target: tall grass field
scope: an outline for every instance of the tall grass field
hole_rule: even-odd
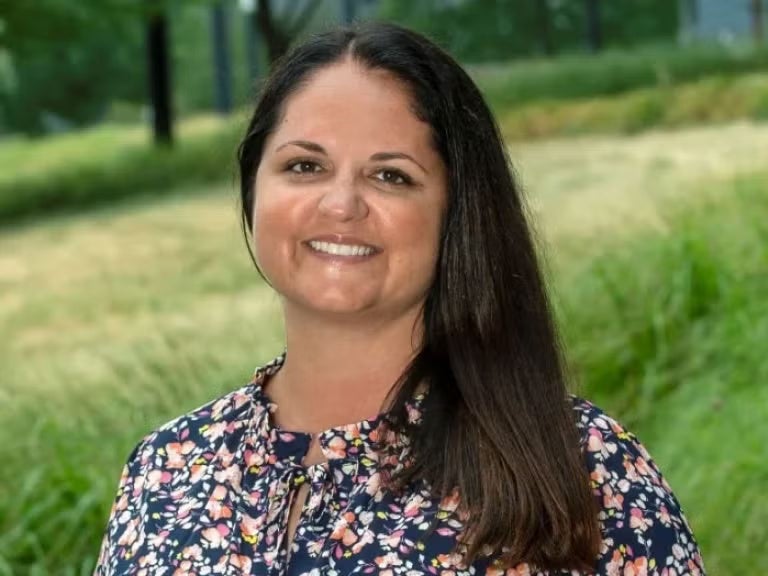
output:
[[[768,128],[738,123],[724,127],[626,137],[591,137],[512,145],[511,154],[528,195],[556,307],[579,390],[636,432],[664,471],[697,535],[710,575],[768,574],[768,385],[768,173],[762,168],[768,149]],[[282,335],[278,302],[253,269],[239,229],[235,188],[231,184],[186,188],[80,214],[61,215],[0,231],[0,575],[90,575],[124,460],[141,437],[152,428],[216,396],[247,383],[255,367],[281,351]]]

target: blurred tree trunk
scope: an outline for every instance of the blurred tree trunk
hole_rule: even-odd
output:
[[[248,78],[252,80],[259,78],[260,74],[260,36],[258,27],[255,23],[255,10],[249,13],[247,18],[244,18],[246,46],[246,59],[248,70]]]
[[[291,19],[285,16],[277,17],[273,10],[271,0],[258,0],[256,11],[252,14],[252,23],[259,31],[265,42],[269,61],[273,62],[286,53],[293,39],[305,28],[323,0],[307,0],[299,10],[295,1],[289,4],[292,13],[297,14]]]
[[[350,24],[354,21],[356,13],[356,0],[341,0],[342,8],[342,19],[345,24]]]
[[[545,55],[550,56],[554,54],[554,47],[552,39],[552,32],[551,11],[549,5],[549,0],[536,0],[536,12],[537,32],[538,42],[541,50]]]
[[[600,0],[585,0],[586,25],[587,37],[587,44],[591,52],[597,52],[601,50],[602,46],[602,32],[601,11]]]
[[[216,0],[211,7],[211,36],[213,51],[215,94],[216,107],[219,114],[228,115],[232,108],[232,80],[231,61],[229,45],[229,33],[227,13],[223,0]]]
[[[147,17],[147,49],[150,97],[152,106],[154,142],[158,145],[171,146],[173,141],[173,126],[171,96],[170,64],[167,15],[164,9],[157,8],[151,0],[152,5]]]
[[[764,33],[764,15],[763,0],[751,0],[751,10],[752,30],[754,41],[759,44],[762,44]]]

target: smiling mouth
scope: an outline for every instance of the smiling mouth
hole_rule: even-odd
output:
[[[376,249],[370,246],[350,244],[344,244],[322,241],[313,240],[306,243],[310,248],[317,253],[343,257],[362,257],[369,256],[375,253]]]

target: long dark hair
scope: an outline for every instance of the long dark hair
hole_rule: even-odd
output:
[[[597,556],[600,538],[596,506],[580,451],[573,409],[569,403],[563,358],[524,209],[497,126],[475,83],[453,59],[426,38],[393,24],[371,22],[349,27],[342,27],[311,37],[277,62],[266,82],[238,154],[241,176],[242,227],[247,239],[252,226],[253,187],[265,140],[282,114],[285,99],[310,79],[311,74],[348,56],[366,67],[387,70],[406,83],[412,91],[416,115],[431,126],[435,145],[448,170],[448,208],[443,227],[435,279],[423,307],[424,335],[421,349],[393,389],[386,406],[389,424],[410,435],[412,463],[390,479],[390,487],[402,487],[414,480],[427,480],[437,496],[445,497],[457,490],[467,517],[464,552],[469,563],[486,547],[498,552],[510,566],[526,561],[542,569],[591,569]],[[423,380],[431,384],[418,430],[411,429],[405,406]]]

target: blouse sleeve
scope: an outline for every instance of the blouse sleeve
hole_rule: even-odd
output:
[[[134,447],[122,470],[118,486],[117,493],[112,505],[94,573],[94,576],[112,576],[118,556],[124,555],[129,550],[131,545],[137,543],[137,526],[130,524],[136,520],[125,521],[133,515],[129,512],[138,506],[144,482],[147,457],[146,451],[149,445],[149,435]]]
[[[646,450],[636,437],[610,418],[602,414],[588,423],[585,452],[592,488],[600,504],[600,521],[602,532],[602,542],[597,574],[614,576],[655,575],[664,576],[705,575],[702,559],[690,527],[673,492]]]

